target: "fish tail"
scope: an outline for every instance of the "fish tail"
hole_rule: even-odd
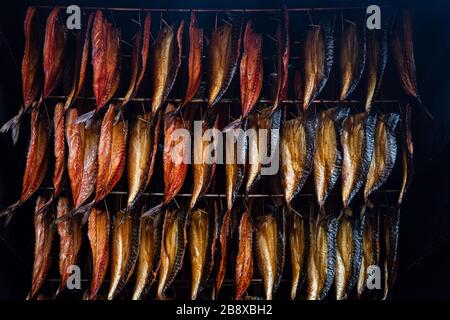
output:
[[[95,203],[95,200],[91,202],[86,204],[60,217],[54,220],[55,224],[57,224],[68,220],[76,216],[76,215],[83,214],[82,224],[84,225],[87,221],[87,217],[86,212],[87,214],[91,210]]]
[[[2,211],[0,213],[0,218],[2,217],[6,217],[5,218],[4,226],[6,227],[9,223],[14,214],[15,210],[23,203],[20,200],[15,203],[11,205]]]
[[[76,124],[85,123],[89,121],[95,116],[96,112],[95,110],[92,110],[78,117],[75,123]]]
[[[422,109],[430,120],[434,120],[434,117],[428,107],[425,105],[423,103],[420,96],[419,95],[415,97],[415,101]]]
[[[239,118],[235,120],[230,123],[225,127],[224,127],[222,131],[225,133],[230,131],[239,127],[240,128],[246,119],[241,116]]]
[[[141,218],[147,217],[151,217],[162,211],[164,207],[164,203],[163,202],[155,206],[149,210],[145,212],[141,215]]]
[[[19,135],[20,127],[20,122],[22,117],[25,113],[25,110],[22,106],[19,110],[18,114],[13,117],[3,125],[0,129],[0,133],[6,133],[11,130],[12,138],[14,146],[17,143]]]
[[[39,214],[46,211],[52,204],[53,203],[55,199],[54,194],[52,194],[49,200],[45,203],[38,209],[37,214]]]

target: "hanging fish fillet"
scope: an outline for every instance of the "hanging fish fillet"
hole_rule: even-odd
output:
[[[78,257],[79,252],[83,238],[82,231],[81,221],[80,217],[76,217],[73,219],[57,224],[57,230],[60,238],[59,253],[59,270],[61,278],[61,282],[56,294],[56,295],[65,288],[70,275],[72,274],[71,266],[77,265]],[[65,197],[61,197],[58,201],[57,208],[57,217],[64,216],[70,212],[69,198]]]
[[[400,215],[400,207],[396,207],[392,208],[389,208],[381,215],[383,227],[384,241],[384,295],[383,299],[387,299],[391,289],[395,283],[397,272],[398,258],[397,260],[398,252],[399,233]]]
[[[98,168],[97,155],[98,151],[100,124],[95,120],[91,121],[85,124],[81,123],[77,125],[78,109],[71,109],[67,111],[66,122],[66,138],[68,149],[68,155],[67,166],[74,207],[76,210],[87,201],[94,191]]]
[[[50,267],[52,254],[52,246],[55,230],[53,222],[53,213],[49,210],[45,210],[41,211],[40,209],[46,202],[45,198],[40,196],[37,200],[36,205],[34,219],[35,239],[34,258],[32,274],[32,286],[27,299],[34,299],[46,279],[47,273]]]
[[[385,183],[393,168],[395,163],[397,151],[397,144],[395,134],[395,129],[399,119],[398,114],[392,114],[379,115],[375,131],[373,155],[367,175],[364,191],[364,196],[366,204],[369,200],[369,197],[373,192],[377,190]]]
[[[95,299],[96,295],[102,284],[108,267],[109,259],[110,223],[108,212],[100,208],[94,207],[90,212],[88,222],[88,237],[89,239],[92,257],[92,264],[93,268],[92,273],[91,285],[88,299],[91,300]]]
[[[193,145],[194,155],[194,160],[192,165],[193,175],[193,183],[192,196],[189,205],[189,211],[193,209],[197,202],[207,191],[210,185],[215,172],[218,153],[217,151],[218,147],[218,130],[219,116],[216,116],[216,119],[207,119],[202,122],[202,130],[201,134],[194,134]],[[208,138],[203,139],[205,131],[211,128],[217,129],[212,131]]]
[[[275,292],[280,282],[284,265],[285,249],[285,216],[284,212],[266,214],[257,218],[254,237],[255,239],[256,258],[259,271],[263,278],[265,295],[265,300],[272,300],[273,293]]]
[[[281,130],[280,150],[281,168],[281,182],[285,200],[288,209],[291,210],[291,202],[300,191],[311,171],[312,167],[313,156],[315,151],[315,146],[317,119],[314,114],[311,116],[303,115],[297,118],[283,122]]]
[[[147,186],[152,176],[158,143],[160,121],[160,117],[157,113],[157,119],[154,124],[151,123],[152,117],[151,111],[142,115],[138,115],[133,123],[130,132],[127,160],[128,194],[127,207],[126,211],[130,211],[136,204],[140,196]]]
[[[165,299],[165,293],[167,289],[171,284],[182,266],[185,250],[186,242],[186,213],[179,209],[180,210],[166,210],[165,216],[161,254],[159,273],[159,280],[157,290],[157,299]]]
[[[367,90],[365,102],[365,106],[366,112],[370,110],[373,101],[379,90],[385,69],[388,55],[387,40],[387,34],[388,26],[384,25],[382,30],[369,30],[367,38],[367,67],[366,72],[367,76]]]
[[[288,73],[290,50],[289,22],[289,16],[288,11],[286,6],[284,6],[281,14],[280,21],[278,25],[275,37],[276,41],[277,53],[277,72],[276,89],[274,102],[272,108],[272,113],[278,108],[280,103],[285,99],[287,95],[288,85]]]
[[[316,194],[318,204],[322,209],[328,196],[333,188],[339,176],[341,169],[342,157],[341,152],[340,139],[341,125],[344,118],[348,115],[349,108],[332,108],[318,113],[318,122],[316,136],[316,149],[313,160],[313,165],[314,187]]]
[[[23,177],[21,195],[18,201],[1,212],[0,217],[5,216],[7,217],[6,223],[8,223],[16,209],[33,195],[40,186],[46,174],[48,166],[48,150],[50,130],[47,116],[44,111],[33,110],[31,114],[31,136],[28,148],[25,170]]]
[[[43,50],[43,67],[45,78],[43,94],[44,99],[49,96],[58,84],[61,79],[64,63],[65,47],[67,39],[67,31],[61,15],[61,7],[56,6],[51,12],[47,19]]]
[[[294,213],[290,215],[289,231],[290,255],[292,278],[290,298],[294,300],[299,292],[302,288],[307,274],[307,266],[310,247],[309,230],[309,223],[304,216],[302,217]]]
[[[308,276],[307,283],[307,299],[310,300],[324,299],[326,296],[332,284],[335,273],[336,249],[336,236],[338,225],[338,221],[334,216],[324,217],[317,217],[312,214],[310,214],[309,226],[311,231],[310,236],[311,245],[308,260],[307,272]]]
[[[228,239],[230,228],[230,219],[231,211],[227,210],[218,217],[217,227],[218,235],[217,247],[218,257],[218,264],[213,290],[213,294],[212,298],[217,299],[220,290],[224,280],[226,271],[227,264],[228,248]]]
[[[403,202],[412,180],[414,168],[413,163],[413,153],[414,149],[412,136],[411,125],[411,105],[409,104],[404,107],[401,107],[402,133],[402,172],[403,170],[402,178],[402,182],[399,195],[397,202],[397,205],[400,206]]]
[[[253,274],[253,248],[252,250],[253,242],[253,223],[249,211],[245,211],[242,216],[240,221],[239,228],[239,240],[238,251],[236,261],[236,277],[235,300],[241,300],[249,286],[251,282]]]
[[[202,67],[203,43],[203,28],[198,28],[196,19],[195,12],[191,12],[191,18],[189,28],[189,43],[188,66],[188,83],[186,91],[185,96],[182,103],[182,107],[186,106],[195,96],[200,86],[203,68]]]
[[[357,25],[348,21],[342,32],[340,37],[339,50],[340,66],[341,70],[340,74],[341,78],[341,84],[340,101],[345,100],[354,91],[362,76],[364,69],[366,58],[366,44],[365,25],[362,25],[361,30],[359,32]]]
[[[84,88],[85,81],[91,43],[91,31],[95,13],[91,11],[87,23],[83,23],[81,31],[77,34],[76,41],[75,52],[72,60],[66,59],[66,69],[70,69],[72,73],[69,80],[69,89],[66,100],[64,104],[64,109],[68,110]]]
[[[160,212],[151,217],[147,217],[141,218],[141,227],[140,234],[139,253],[136,268],[136,280],[132,298],[134,300],[141,300],[148,292],[156,277],[160,262],[160,258],[161,244],[163,212]]]
[[[303,109],[306,110],[321,92],[327,82],[333,62],[334,50],[334,21],[328,21],[317,26],[313,26],[310,30],[307,31],[305,41],[301,49],[302,53],[302,61],[304,61],[300,72],[297,76],[302,84],[299,88],[303,88],[299,93],[297,89],[297,94],[301,94],[303,102]]]
[[[208,51],[208,82],[209,86],[208,95],[208,107],[211,108],[219,101],[228,88],[233,78],[236,71],[240,54],[242,26],[242,19],[236,19],[229,23],[225,23],[221,26],[213,30]]]
[[[139,226],[140,220],[135,214],[122,211],[120,211],[114,216],[111,250],[111,279],[108,296],[108,300],[114,299],[117,295],[123,289],[133,272],[139,252],[140,224]]]
[[[166,27],[158,32],[155,42],[153,58],[153,96],[151,105],[153,116],[158,111],[167,98],[175,82],[179,68],[181,64],[182,48],[182,36],[184,28],[184,19],[180,24],[175,35],[174,25]]]

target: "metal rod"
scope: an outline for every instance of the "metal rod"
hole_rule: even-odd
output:
[[[343,101],[331,99],[317,99],[312,102],[315,103],[320,103],[337,104],[341,103],[346,104],[362,104],[365,103],[361,100],[345,100]],[[374,104],[396,104],[404,102],[403,100],[397,99],[382,99],[373,101]],[[145,97],[138,98],[134,97],[129,101],[142,102],[151,102],[153,99]],[[233,103],[241,101],[237,98],[234,99],[224,98],[220,100],[219,99],[218,103]],[[302,103],[302,100],[288,99],[281,102],[283,104],[293,104]],[[58,96],[54,95],[53,96],[49,96],[45,99],[58,100],[65,100],[67,96],[61,95]],[[193,103],[205,103],[209,100],[205,98],[196,98],[191,101]],[[174,98],[172,99],[168,99],[165,101],[170,102],[178,103],[182,102],[182,99]],[[94,101],[96,97],[77,97],[77,99],[82,100],[90,100]],[[273,103],[273,100],[269,99],[260,99],[259,102],[262,103]],[[113,101],[123,101],[125,98],[118,97],[111,100]]]

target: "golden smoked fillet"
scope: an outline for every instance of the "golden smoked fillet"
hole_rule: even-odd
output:
[[[165,101],[175,82],[179,68],[181,64],[182,46],[182,37],[184,26],[184,19],[176,30],[174,25],[166,27],[159,31],[156,37],[153,55],[153,91],[151,107],[152,109],[152,113],[154,116]]]
[[[140,233],[139,219],[134,212],[130,213],[119,211],[114,218],[112,234],[111,255],[111,279],[108,296],[108,300],[112,300],[123,289],[133,272],[139,250],[139,231]]]
[[[280,220],[284,220],[284,214],[280,212],[276,213],[270,213],[258,217],[256,222],[254,239],[255,241],[255,249],[257,264],[264,283],[265,299],[268,300],[272,300],[273,294],[276,290],[279,284],[281,277],[284,264],[285,242],[284,221],[278,221]],[[281,215],[280,217],[275,217],[276,214]]]
[[[309,253],[309,222],[304,220],[306,219],[294,213],[290,214],[289,233],[288,235],[290,247],[290,255],[292,279],[290,296],[293,301],[296,298],[298,293],[302,288],[306,276],[307,260]]]
[[[236,261],[236,269],[235,278],[236,276],[235,300],[241,300],[243,297],[251,282],[253,275],[253,223],[249,211],[245,211],[242,216],[240,221],[239,228],[239,240],[238,251]]]
[[[109,213],[102,208],[98,208],[94,207],[89,213],[88,224],[88,239],[89,239],[92,257],[92,273],[91,284],[88,299],[91,300],[95,299],[102,284],[108,268],[110,252],[110,248],[109,244],[110,240],[110,224]]]
[[[164,219],[164,226],[162,239],[160,265],[158,275],[157,299],[162,300],[166,298],[165,293],[167,289],[171,284],[175,278],[178,272],[182,267],[186,243],[186,213],[181,210],[166,210]]]
[[[351,22],[347,22],[340,36],[339,45],[340,78],[341,83],[340,100],[341,101],[345,100],[355,89],[359,82],[363,73],[365,64],[366,56],[365,31],[365,25],[360,33],[357,25]]]
[[[74,272],[71,268],[73,265],[77,265],[78,257],[83,238],[81,221],[81,217],[78,216],[71,219],[61,222],[56,225],[59,236],[59,271],[61,278],[61,282],[57,292],[57,294],[66,287],[69,276]],[[57,218],[68,214],[71,210],[68,197],[60,197],[57,204]]]
[[[341,164],[342,158],[340,148],[340,127],[343,119],[348,115],[349,108],[334,108],[323,111],[318,114],[318,121],[316,135],[316,149],[314,155],[313,164],[314,187],[319,207],[323,207],[328,196],[335,184],[339,176],[341,169]]]
[[[291,202],[300,191],[305,183],[311,171],[313,158],[315,149],[315,145],[317,121],[314,115],[309,119],[302,115],[301,117],[282,122],[280,146],[281,172],[281,183],[287,208],[291,209]]]
[[[218,216],[217,225],[217,229],[218,237],[217,241],[218,263],[214,284],[213,291],[213,299],[217,299],[220,290],[224,280],[227,266],[228,246],[228,238],[230,230],[230,219],[231,211],[227,210]]]
[[[352,271],[352,262],[354,249],[353,234],[353,228],[352,217],[344,215],[340,219],[339,223],[339,227],[337,235],[337,245],[336,264],[335,283],[336,299],[338,300],[347,299],[347,290],[351,275]]]
[[[44,42],[43,51],[43,67],[45,79],[44,83],[43,96],[44,99],[50,95],[58,84],[61,79],[64,67],[65,48],[67,40],[67,31],[65,22],[62,16],[60,7],[56,6],[51,12],[47,18]]]
[[[51,263],[52,255],[52,244],[55,232],[55,227],[53,223],[54,216],[51,210],[40,210],[47,200],[41,196],[37,199],[34,218],[35,239],[33,269],[32,272],[32,284],[28,299],[34,299],[45,281]]]
[[[156,277],[160,262],[161,240],[162,228],[163,212],[160,212],[151,217],[145,217],[141,218],[141,225],[139,249],[139,254],[136,267],[136,280],[132,297],[133,300],[141,300],[148,292]]]

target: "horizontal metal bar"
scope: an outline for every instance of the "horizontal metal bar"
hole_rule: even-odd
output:
[[[343,101],[331,99],[317,99],[312,102],[315,103],[321,103],[336,104],[340,103],[347,104],[364,104],[365,102],[361,100],[345,100]],[[381,99],[379,100],[374,100],[373,103],[376,104],[397,104],[405,101],[398,99]],[[293,104],[302,103],[302,100],[290,99],[282,100],[281,104]],[[233,99],[224,98],[220,100],[219,99],[218,103],[235,103],[241,100],[237,98]],[[151,102],[153,99],[145,97],[137,98],[136,97],[131,99],[131,101],[140,102]],[[196,98],[191,101],[193,103],[207,103],[209,99],[203,98]],[[52,100],[65,100],[67,96],[57,96],[53,95],[46,98]],[[167,99],[167,102],[180,103],[182,102],[182,99],[175,98],[171,99]],[[273,100],[269,99],[260,99],[258,103],[273,103]],[[90,100],[94,101],[96,97],[79,97],[76,99],[83,100]],[[112,101],[123,101],[125,98],[118,97],[111,100]]]

